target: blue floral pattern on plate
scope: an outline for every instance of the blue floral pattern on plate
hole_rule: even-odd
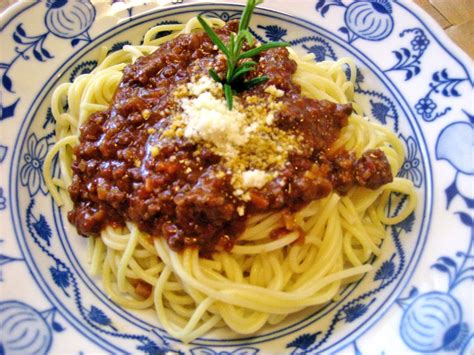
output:
[[[71,81],[79,75],[90,72],[97,64],[94,49],[106,44],[112,52],[127,44],[139,44],[145,30],[158,23],[177,23],[201,12],[227,21],[240,17],[239,7],[234,5],[205,5],[194,1],[171,1],[168,9],[161,11],[150,4],[119,9],[115,0],[97,6],[88,0],[50,0],[18,6],[0,25],[5,50],[0,63],[0,214],[7,222],[0,238],[0,286],[5,292],[0,293],[0,353],[63,353],[71,343],[80,352],[111,352],[244,355],[275,352],[310,353],[329,352],[355,353],[395,351],[468,353],[472,348],[474,322],[467,298],[473,279],[473,222],[472,159],[473,115],[470,98],[473,80],[468,71],[468,61],[449,44],[438,38],[437,32],[406,3],[383,0],[317,0],[301,3],[301,9],[284,2],[267,5],[289,15],[258,9],[252,31],[260,41],[287,41],[303,53],[312,53],[316,61],[335,60],[349,54],[357,60],[355,95],[365,112],[378,122],[394,130],[404,145],[406,153],[399,175],[411,179],[421,195],[417,211],[401,223],[388,229],[381,256],[373,260],[374,270],[358,283],[344,290],[339,300],[319,310],[313,310],[254,336],[235,338],[225,333],[212,334],[185,346],[167,335],[152,318],[124,310],[110,302],[83,268],[85,247],[79,238],[68,238],[65,234],[74,233],[64,222],[64,216],[53,206],[41,173],[46,152],[53,142],[54,120],[48,102],[51,88],[60,82]],[[389,213],[396,214],[407,201],[395,195],[390,198]],[[118,25],[102,24],[104,14],[112,12],[119,18],[129,19]],[[33,292],[20,294],[14,286],[20,276]],[[43,87],[28,87],[33,66],[35,76],[44,81]],[[453,240],[442,239],[447,224]],[[437,281],[438,288],[424,282],[427,276]],[[393,338],[390,350],[380,338]],[[379,47],[392,56],[380,56]]]

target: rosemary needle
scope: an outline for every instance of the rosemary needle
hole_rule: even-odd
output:
[[[233,95],[234,91],[238,91],[247,90],[252,87],[262,83],[270,79],[266,76],[259,76],[247,81],[243,80],[244,75],[255,69],[257,64],[255,61],[248,61],[242,62],[242,59],[252,58],[262,52],[272,48],[289,46],[287,42],[268,42],[256,47],[242,53],[242,49],[245,41],[251,47],[254,43],[254,39],[249,30],[249,25],[252,13],[257,5],[262,3],[264,0],[248,0],[240,20],[237,35],[231,33],[227,46],[200,15],[197,18],[204,30],[208,35],[211,40],[226,57],[227,61],[227,70],[225,78],[221,79],[217,73],[212,69],[209,70],[209,75],[216,81],[223,85],[224,92],[229,110],[232,110],[233,104]]]

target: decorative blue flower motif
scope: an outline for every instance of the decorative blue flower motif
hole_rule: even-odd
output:
[[[6,199],[4,195],[3,194],[3,188],[0,187],[0,210],[4,210],[6,207]]]
[[[91,306],[91,308],[89,312],[89,319],[94,322],[100,325],[104,326],[108,326],[111,328],[116,331],[117,330],[112,324],[112,322],[110,318],[101,310],[94,306]]]
[[[361,90],[360,85],[360,84],[364,82],[365,78],[362,72],[359,68],[356,68],[355,88],[356,91]],[[350,66],[349,68],[348,65],[345,69],[345,72],[347,80],[350,80],[351,76]]]
[[[452,350],[458,349],[464,341],[469,333],[468,325],[462,322],[462,311],[458,301],[448,294],[434,291],[422,295],[416,298],[405,310],[400,328],[401,336],[404,341],[411,349],[421,352],[432,352]],[[402,307],[406,307],[405,303],[401,303]]]
[[[432,117],[433,112],[437,107],[436,103],[430,98],[428,97],[424,97],[419,100],[415,106],[416,109],[418,114],[422,115],[425,119],[428,119]]]
[[[413,212],[406,218],[395,226],[399,227],[402,231],[404,231],[407,233],[412,231],[415,219],[415,213]]]
[[[414,51],[424,51],[427,47],[430,42],[424,35],[418,35],[414,37],[415,38],[411,41],[411,45]]]
[[[388,0],[367,0],[363,1],[356,1],[349,5],[346,10],[344,20],[345,20],[346,28],[341,28],[340,31],[349,35],[349,30],[354,36],[349,36],[348,41],[351,42],[358,38],[361,38],[372,41],[379,41],[389,36],[393,30],[394,24],[392,16],[392,6]]]
[[[415,139],[411,136],[407,138],[400,134],[400,138],[404,141],[406,149],[406,156],[403,164],[400,170],[398,175],[405,178],[411,180],[416,187],[420,187],[422,183],[423,177],[420,169],[420,165],[421,161],[418,156],[418,147]]]
[[[395,254],[393,254],[389,261],[388,260],[382,263],[381,267],[376,272],[374,277],[374,281],[377,281],[382,280],[382,283],[383,282],[393,276],[393,275],[395,271],[395,265],[393,261]]]
[[[146,343],[137,347],[137,350],[143,351],[145,354],[152,355],[166,355],[168,349],[159,347],[157,344],[151,341],[147,341]]]
[[[297,46],[303,43],[314,42],[316,43],[310,45],[304,44],[302,46],[304,49],[315,56],[315,60],[319,62],[329,59],[336,60],[337,58],[335,53],[331,46],[327,41],[320,37],[316,36],[310,36],[306,37],[303,37],[299,39],[288,42],[293,46]]]
[[[464,322],[451,326],[444,334],[443,339],[443,349],[447,351],[454,351],[459,349],[464,343],[466,339],[469,335],[469,325]]]
[[[371,304],[375,301],[375,297],[367,304],[365,304],[359,303],[344,309],[344,314],[345,314],[344,318],[347,323],[353,322],[355,320],[359,318],[366,313]]]
[[[42,239],[46,242],[49,247],[50,244],[50,240],[52,236],[52,231],[46,220],[44,216],[40,214],[40,215],[39,219],[38,219],[32,223],[32,226],[35,231],[41,239]]]
[[[411,49],[403,47],[398,50],[393,51],[397,61],[397,63],[390,68],[386,70],[387,72],[392,71],[405,71],[405,80],[407,81],[421,72],[420,60],[428,46],[430,42],[421,28],[410,28],[401,32],[399,36],[402,38],[406,35],[410,34],[414,34],[414,36],[410,43],[411,45]]]
[[[419,100],[415,107],[417,111],[425,121],[432,121],[444,115],[451,110],[451,107],[447,107],[442,111],[434,112],[437,107],[436,103],[431,99],[432,95],[439,94],[445,97],[459,97],[461,95],[458,89],[458,85],[470,79],[467,77],[451,78],[446,69],[434,72],[432,76],[432,81],[429,85],[430,88],[426,95]]]
[[[52,341],[52,332],[43,314],[34,309],[30,306],[21,302],[15,301],[7,301],[5,302],[0,302],[0,346],[1,354],[45,354],[49,351]]]
[[[133,44],[129,41],[123,41],[115,43],[114,43],[110,49],[108,53],[109,54],[122,49],[125,45],[131,45]],[[156,35],[157,37],[160,33],[164,33],[162,32],[161,32]]]
[[[324,46],[320,45],[316,45],[309,47],[308,47],[305,45],[303,45],[303,49],[304,48],[309,52],[315,55],[315,60],[318,62],[324,61],[326,58],[327,52],[326,54],[326,49]]]
[[[72,82],[79,76],[83,74],[87,74],[93,71],[97,65],[98,64],[96,60],[88,60],[90,61],[85,61],[77,65],[71,73],[69,81]]]
[[[257,28],[263,29],[265,30],[265,34],[269,41],[282,41],[284,36],[287,35],[287,30],[279,26],[275,25],[261,26],[263,25],[257,25]]]
[[[324,17],[327,12],[329,11],[330,7],[334,6],[345,7],[344,3],[340,0],[319,0],[316,4],[316,11],[320,12],[323,17]]]
[[[166,20],[157,23],[153,26],[151,28],[162,25],[167,25],[180,24],[180,22],[179,21],[171,20]],[[173,32],[171,31],[161,31],[157,33],[156,33],[153,39],[156,39],[164,37],[171,34]],[[110,52],[113,52],[115,47],[116,48],[120,49],[124,46],[119,47],[121,43],[126,44],[125,42],[118,42],[120,43],[115,43],[112,47]],[[130,42],[127,44],[131,44]],[[143,44],[143,39],[142,42]]]
[[[22,185],[27,187],[31,197],[35,196],[40,191],[45,195],[47,194],[47,190],[42,172],[42,168],[48,149],[47,137],[44,137],[38,140],[34,133],[29,136],[27,143],[27,150],[23,157],[23,165],[20,171],[20,180]]]
[[[381,123],[385,125],[389,123],[389,118],[393,123],[393,127],[395,131],[398,131],[398,115],[395,107],[392,101],[386,96],[378,92],[372,91],[362,90],[356,81],[356,86],[355,91],[361,93],[372,96],[377,98],[377,100],[371,98],[369,101],[371,108],[371,113],[374,118]]]
[[[45,129],[50,123],[55,125],[56,121],[52,113],[51,107],[48,107],[45,117],[45,120],[43,125],[43,129]]]
[[[14,114],[16,107],[19,101],[19,99],[17,99],[11,104],[7,106],[3,106],[1,95],[0,97],[0,121],[2,121],[6,119],[14,116]],[[13,92],[12,89],[12,83],[10,79],[8,76],[4,75],[2,76],[1,77],[1,82],[2,84],[8,91]],[[0,145],[0,164],[2,161],[2,149],[3,145]],[[0,63],[0,68],[2,67],[2,63]],[[10,80],[10,82],[7,82],[7,80]],[[9,85],[9,88],[7,88],[7,85]]]
[[[363,74],[359,68],[357,68],[356,71],[356,84],[359,84],[363,82],[365,78]]]
[[[230,20],[236,19],[240,18],[241,14],[239,11],[231,13],[224,11],[220,13],[216,11],[205,11],[200,14],[209,17],[218,18],[226,22]]]
[[[88,42],[91,40],[87,32],[91,26],[96,16],[96,11],[90,0],[48,0],[47,5],[48,9],[45,16],[45,24],[48,30],[58,37],[68,39],[74,39],[71,43],[74,47],[80,40],[84,40]]]
[[[388,115],[389,117],[390,107],[385,104],[381,102],[374,102],[373,100],[369,100],[372,107],[371,112],[374,118],[375,118],[383,124],[387,124],[387,120],[386,119]]]
[[[305,350],[309,348],[315,342],[317,337],[320,333],[321,332],[317,332],[317,333],[310,334],[306,333],[299,336],[294,340],[288,344],[287,344],[286,348],[291,348],[293,347],[298,349]]]
[[[63,266],[59,264],[57,267],[50,267],[49,270],[53,279],[53,280],[57,286],[61,288],[65,294],[69,297],[69,295],[66,290],[70,285],[69,270]]]
[[[443,129],[440,134],[436,146],[436,159],[445,159],[458,171],[469,175],[474,173],[474,163],[472,159],[474,134],[474,125],[467,122],[454,122]]]
[[[456,175],[453,182],[445,190],[447,201],[447,208],[453,199],[458,195],[463,198],[466,204],[470,208],[474,208],[474,201],[472,193],[471,175],[474,175],[474,163],[472,159],[473,153],[474,121],[474,116],[463,110],[468,119],[468,122],[462,121],[454,122],[443,128],[438,137],[436,144],[436,158],[439,160],[446,160],[456,171]]]
[[[61,38],[72,39],[71,43],[72,47],[76,45],[81,41],[91,42],[91,38],[87,32],[95,19],[96,11],[90,0],[48,0],[47,5],[48,9],[44,19],[48,31],[38,35],[27,34],[22,23],[19,23],[12,35],[12,39],[18,45],[15,47],[16,55],[8,62],[0,62],[0,71],[4,71],[0,76],[0,84],[9,92],[14,93],[13,82],[9,74],[10,70],[18,60],[22,59],[26,61],[30,60],[30,53],[38,62],[44,62],[54,57],[45,46],[45,41],[50,33]],[[19,98],[5,107],[0,96],[0,121],[13,116],[17,105],[19,101]]]

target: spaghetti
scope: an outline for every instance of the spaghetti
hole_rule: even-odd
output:
[[[356,186],[343,196],[333,192],[321,199],[311,202],[293,214],[294,223],[298,226],[275,239],[271,232],[285,227],[285,211],[253,215],[246,221],[245,230],[238,238],[230,251],[215,252],[209,257],[200,257],[198,248],[186,248],[179,252],[172,250],[164,238],[152,237],[128,221],[124,227],[108,227],[101,231],[100,238],[89,238],[91,273],[102,277],[105,291],[114,302],[126,308],[141,309],[154,308],[160,322],[170,335],[188,342],[215,328],[226,326],[240,334],[253,334],[267,324],[277,324],[287,316],[310,306],[322,305],[337,297],[341,287],[358,279],[372,268],[367,262],[372,255],[379,255],[386,226],[396,224],[405,219],[415,209],[416,197],[412,183],[406,179],[395,177],[392,182],[373,190]],[[57,142],[48,154],[43,167],[46,182],[55,201],[67,210],[74,208],[67,190],[72,181],[73,147],[79,143],[80,128],[94,112],[107,110],[123,77],[123,69],[141,57],[151,54],[162,44],[184,33],[192,33],[200,30],[199,22],[194,18],[183,24],[155,26],[145,34],[143,45],[137,46],[126,45],[120,50],[107,55],[106,47],[101,52],[98,65],[91,73],[78,76],[73,83],[63,83],[54,91],[51,108],[56,121]],[[356,67],[350,58],[316,63],[311,55],[300,56],[290,48],[290,58],[297,62],[297,70],[291,79],[301,87],[303,96],[344,104],[353,102]],[[381,149],[389,161],[393,176],[397,174],[404,157],[403,146],[393,132],[366,119],[354,103],[355,110],[331,150],[336,151],[343,147],[359,156],[369,149]],[[404,208],[397,216],[386,216],[386,206],[392,191],[407,196]],[[51,175],[53,158],[59,154],[60,179]],[[224,26],[224,21],[208,18],[208,24],[217,28]],[[344,70],[348,65],[351,75],[348,81]],[[170,31],[168,35],[156,39],[157,34]]]

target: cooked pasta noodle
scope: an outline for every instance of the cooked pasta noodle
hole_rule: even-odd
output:
[[[304,231],[304,240],[294,231],[276,239],[271,238],[271,231],[284,226],[281,212],[253,216],[249,218],[246,228],[230,252],[214,253],[211,258],[200,258],[198,250],[188,248],[181,252],[173,252],[163,238],[153,238],[142,232],[131,222],[123,228],[106,228],[99,238],[90,238],[90,269],[93,274],[101,275],[105,291],[114,302],[126,308],[143,309],[153,307],[162,326],[173,336],[188,342],[216,327],[227,326],[240,335],[254,333],[267,324],[277,324],[290,314],[311,306],[323,305],[338,296],[342,286],[360,278],[372,268],[368,262],[371,256],[380,254],[380,246],[385,234],[385,226],[399,223],[415,209],[416,197],[412,183],[408,180],[396,177],[392,182],[374,190],[357,187],[351,189],[347,195],[341,196],[334,192],[325,198],[312,202],[294,214],[295,223]],[[199,22],[194,18],[184,24],[163,25],[152,28],[145,35],[143,45],[135,46],[128,45],[108,55],[106,48],[101,52],[99,64],[91,73],[78,76],[72,83],[62,83],[54,92],[52,99],[52,112],[56,120],[56,134],[57,142],[48,154],[44,166],[44,175],[50,191],[56,202],[68,211],[73,207],[67,191],[72,179],[71,165],[73,160],[72,147],[78,144],[79,128],[94,112],[107,109],[121,80],[123,68],[141,56],[150,54],[162,43],[181,34],[199,30]],[[351,58],[316,63],[311,55],[300,56],[290,48],[290,57],[299,65],[292,79],[301,86],[303,94],[309,97],[343,103],[352,103],[354,94],[355,66]],[[404,160],[403,145],[392,131],[366,119],[360,111],[351,115],[337,142],[333,145],[332,150],[344,147],[359,156],[368,149],[379,148],[386,154],[395,177]],[[386,216],[386,207],[392,191],[408,196],[403,209],[397,216]],[[151,286],[153,291],[146,298],[137,293],[136,286],[138,280]],[[51,176],[53,157],[59,153],[60,179]],[[208,19],[209,24],[217,28],[225,25],[221,20]],[[171,31],[169,35],[154,40],[156,33]],[[352,77],[347,81],[345,69],[348,65]]]

